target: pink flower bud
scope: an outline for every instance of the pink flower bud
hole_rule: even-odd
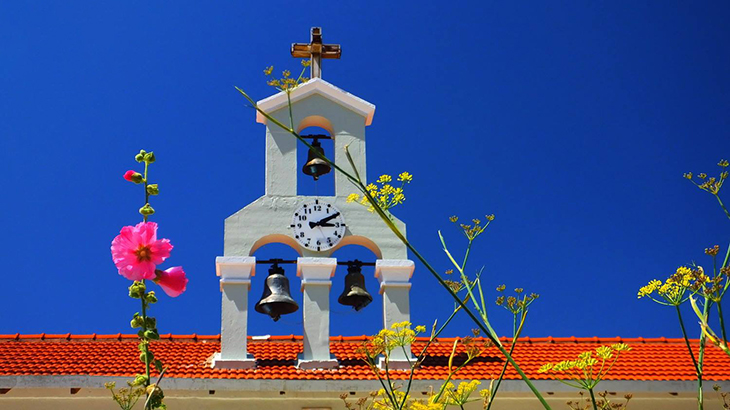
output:
[[[188,280],[184,271],[183,268],[178,266],[179,267],[173,267],[163,271],[159,270],[155,270],[156,276],[154,282],[158,284],[169,297],[177,297],[185,291]]]
[[[139,173],[136,172],[132,170],[129,170],[124,173],[124,179],[131,182],[138,184],[142,182],[143,182],[143,176]]]

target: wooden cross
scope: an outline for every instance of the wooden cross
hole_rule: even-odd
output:
[[[311,39],[309,44],[303,43],[293,43],[291,47],[291,56],[297,58],[309,58],[311,62],[310,69],[310,78],[321,78],[321,59],[339,59],[341,56],[341,48],[339,44],[322,44],[322,36],[320,27],[313,27],[311,30]]]

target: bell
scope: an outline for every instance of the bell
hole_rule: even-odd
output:
[[[274,263],[269,270],[269,274],[266,280],[263,294],[260,300],[256,303],[255,308],[257,312],[269,315],[274,321],[278,321],[282,315],[293,313],[299,309],[298,304],[291,298],[288,278],[285,276],[283,268]]]
[[[373,299],[371,295],[367,292],[365,285],[365,279],[361,271],[361,263],[353,263],[348,266],[348,272],[345,278],[345,289],[338,299],[339,303],[344,305],[351,306],[357,311],[359,311],[370,303]]]
[[[324,156],[324,151],[316,137],[312,143],[312,148],[309,149],[307,163],[303,166],[302,170],[304,174],[312,176],[316,182],[320,176],[329,173],[331,169],[330,165],[316,154],[315,150]]]

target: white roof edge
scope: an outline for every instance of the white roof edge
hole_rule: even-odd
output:
[[[375,109],[375,105],[369,102],[343,90],[319,78],[314,78],[299,86],[291,92],[291,102],[293,103],[314,94],[318,94],[333,101],[341,104],[365,118],[365,126],[371,125],[373,118]],[[273,112],[284,107],[288,104],[286,93],[280,92],[257,102],[257,107],[266,112]],[[261,113],[257,111],[255,120],[259,123],[266,124],[266,119]]]

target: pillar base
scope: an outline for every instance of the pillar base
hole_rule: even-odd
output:
[[[299,358],[297,364],[297,368],[306,370],[317,369],[331,369],[339,367],[339,361],[335,359],[323,360],[306,360]]]
[[[221,353],[215,353],[213,357],[211,366],[214,368],[223,369],[250,369],[256,367],[256,360],[248,354],[249,358],[243,359],[221,359]]]
[[[405,371],[410,371],[412,363],[415,363],[415,357],[413,357],[410,362],[404,359],[393,359],[389,360],[388,365],[388,370]],[[385,370],[385,357],[379,357],[378,364],[378,369]]]

